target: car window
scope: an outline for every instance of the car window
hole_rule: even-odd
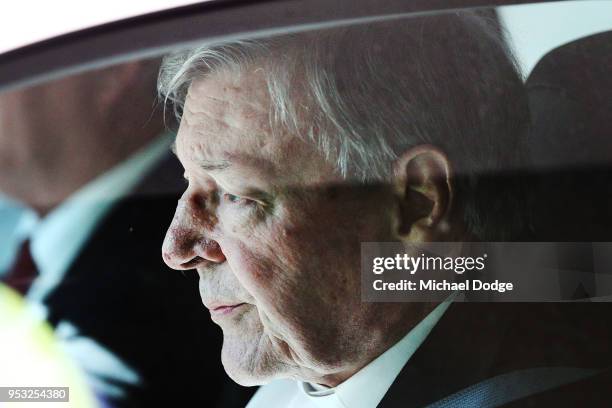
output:
[[[5,71],[0,103],[0,326],[0,362],[0,401],[54,400],[77,406],[90,406],[341,407],[463,406],[479,399],[478,407],[517,404],[603,405],[609,400],[610,334],[612,193],[610,180],[612,145],[610,141],[612,26],[608,18],[612,1],[507,5],[400,14],[372,6],[356,18],[333,21],[315,13],[299,24],[284,26],[223,26],[224,34],[203,36],[186,8],[184,31],[153,46],[143,26],[122,26],[142,34],[141,44],[117,44],[118,49],[65,56],[70,62],[53,59],[54,47],[33,46],[0,56],[0,66],[28,68],[25,72]],[[97,39],[95,32],[72,34],[75,41]],[[242,15],[252,4],[226,9]],[[100,45],[114,33],[100,30]],[[38,58],[50,63],[46,69],[31,63]]]

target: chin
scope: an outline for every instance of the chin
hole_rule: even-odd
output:
[[[226,373],[233,381],[242,386],[246,386],[247,387],[264,385],[270,381],[257,374],[250,366],[249,362],[244,361],[244,362],[237,361],[233,358],[225,357],[226,354],[222,352],[222,363]]]
[[[224,336],[223,346],[221,355],[221,359],[224,369],[229,377],[235,382],[242,386],[258,386],[266,384],[279,377],[278,364],[270,364],[270,361],[264,356],[269,354],[258,350],[257,344],[251,343],[245,343],[244,339],[230,338]]]

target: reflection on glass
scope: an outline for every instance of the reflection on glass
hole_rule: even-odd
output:
[[[512,13],[499,20],[494,9],[398,18],[267,37],[211,42],[155,60],[131,62],[0,95],[0,280],[24,297],[32,312],[52,326],[56,340],[82,371],[99,403],[111,406],[143,406],[165,403],[194,406],[303,407],[398,407],[434,404],[463,405],[484,394],[483,406],[496,406],[515,401],[537,404],[562,403],[588,394],[596,405],[610,363],[608,311],[610,258],[605,241],[610,241],[610,125],[610,33],[586,37],[550,50],[529,73],[520,70],[511,50],[520,51],[505,28]],[[477,277],[466,263],[479,261],[479,288],[500,288],[501,275],[486,274],[495,251],[503,254],[503,289],[518,286],[515,296],[491,297],[457,288],[415,301],[403,294],[373,293],[364,285],[373,280],[401,279],[400,249],[411,253],[415,280],[438,279],[426,291]],[[413,249],[428,247],[445,249],[430,260],[441,265],[432,271],[414,266],[429,257]],[[546,293],[548,300],[593,301],[576,303],[520,303],[535,293]],[[377,273],[363,267],[367,255],[379,260]],[[546,259],[547,270],[530,261]],[[176,135],[168,128],[176,120]]]
[[[91,390],[103,406],[147,406],[162,401],[217,401],[222,406],[220,389],[227,381],[216,358],[219,340],[200,305],[194,278],[172,273],[164,266],[159,253],[165,227],[170,221],[177,193],[182,183],[179,165],[168,150],[174,136],[164,128],[162,113],[156,100],[156,82],[160,60],[139,61],[73,76],[27,89],[20,89],[0,95],[0,276],[4,284],[24,296],[33,313],[50,324],[61,348],[82,370]],[[187,379],[173,375],[178,368],[187,370],[206,369],[210,378],[211,395],[203,395],[199,378]],[[178,389],[182,390],[181,398],[171,396]],[[10,371],[17,372],[25,367],[16,366]],[[242,401],[238,390],[235,405]]]

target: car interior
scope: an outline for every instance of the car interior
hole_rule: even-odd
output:
[[[393,128],[389,96],[402,87],[423,93],[403,100],[405,132],[451,157],[477,157],[455,166],[459,200],[468,197],[476,202],[464,222],[482,226],[488,233],[463,240],[502,245],[518,241],[553,266],[540,276],[517,273],[516,284],[532,285],[530,297],[452,298],[461,314],[479,320],[477,324],[462,318],[453,325],[442,319],[439,330],[474,330],[466,340],[457,339],[455,349],[475,343],[482,349],[455,361],[474,370],[464,376],[443,357],[444,341],[435,336],[414,355],[416,378],[439,380],[439,387],[411,382],[395,382],[378,406],[563,406],[609,406],[611,397],[602,391],[612,380],[610,370],[612,268],[612,1],[535,2],[531,1],[283,1],[211,1],[153,13],[66,34],[0,54],[0,387],[69,387],[71,396],[52,394],[74,407],[253,407],[258,387],[238,385],[226,372],[228,363],[220,358],[225,336],[207,311],[200,267],[212,262],[200,256],[181,261],[182,271],[173,270],[162,247],[182,205],[194,182],[185,163],[188,150],[177,134],[188,134],[192,79],[179,87],[178,81],[227,69],[233,58],[245,64],[260,61],[272,101],[298,100],[271,111],[269,123],[293,123],[291,117],[343,98],[354,88],[364,93],[342,109],[317,110],[304,124],[295,125],[306,144],[335,153],[342,177],[324,194],[331,201],[343,196],[362,206],[389,183],[377,165],[399,156],[389,152],[401,143],[384,145],[379,135]],[[523,125],[498,126],[507,119],[499,107],[523,101],[526,120],[524,139],[492,153],[469,154],[474,145],[501,142],[505,135],[489,133],[479,141],[473,134],[481,131],[474,117],[509,134],[523,132]],[[365,171],[365,156],[312,135],[325,126],[346,128],[354,118],[381,123],[370,128],[358,122],[352,129],[352,146],[379,149],[373,169]],[[501,59],[486,49],[487,42],[503,45],[508,64],[501,67],[521,81],[514,100],[504,96],[493,108],[472,106],[472,97],[490,101],[511,85],[484,71]],[[331,86],[300,102],[301,91],[285,92],[282,86],[304,73],[319,80],[303,55],[316,55],[327,64],[321,82]],[[339,229],[368,220],[365,210],[342,223],[341,213],[325,213],[308,214],[308,225],[336,225]],[[482,390],[469,387],[492,373],[511,376],[485,386],[525,391],[476,400]],[[438,20],[463,16],[478,20],[472,37],[454,26],[446,31]],[[328,240],[325,250],[347,256],[335,235],[322,233],[303,248]],[[496,351],[514,346],[521,360],[509,354],[490,371],[484,367]],[[388,64],[374,64],[390,43],[407,46]],[[539,309],[553,304],[564,329],[557,331]],[[216,122],[214,111],[201,135],[222,135],[226,128]],[[284,150],[279,156],[296,166],[307,157]],[[274,69],[273,57],[291,67],[285,77]],[[370,63],[379,69],[371,83],[361,69]],[[519,225],[516,234],[489,227],[499,224]],[[387,75],[405,79],[376,88]],[[333,69],[347,76],[346,82],[331,80]],[[332,43],[336,32],[347,33],[339,47]],[[430,362],[422,354],[440,352],[440,361]],[[523,344],[521,338],[541,331],[541,337]],[[451,76],[458,72],[473,73],[478,80]],[[242,202],[240,195],[231,191],[229,202]],[[462,377],[455,385],[441,373]],[[502,334],[485,337],[496,327],[504,327]],[[392,33],[380,41],[378,27]],[[567,357],[574,352],[584,358],[578,363]],[[236,212],[227,219],[240,221],[245,214]],[[302,188],[291,181],[281,191]],[[274,250],[281,258],[285,237]],[[226,146],[221,138],[208,152]],[[552,367],[584,371],[545,371]],[[299,166],[284,173],[301,175]],[[291,40],[302,46],[294,55]],[[248,145],[247,132],[237,145]],[[455,134],[464,139],[446,144]],[[392,32],[405,32],[405,42]],[[528,369],[541,370],[511,377]],[[212,172],[224,166],[211,163]],[[246,178],[258,178],[254,169]],[[469,196],[472,187],[482,190]]]

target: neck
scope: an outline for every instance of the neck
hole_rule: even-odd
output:
[[[356,345],[354,349],[360,351],[356,353],[359,357],[332,374],[327,374],[320,376],[314,376],[306,381],[330,387],[336,387],[350,378],[393,346],[420,322],[436,307],[439,303],[412,303],[377,303],[369,317],[363,326],[367,328],[367,332],[363,334],[362,344]]]

